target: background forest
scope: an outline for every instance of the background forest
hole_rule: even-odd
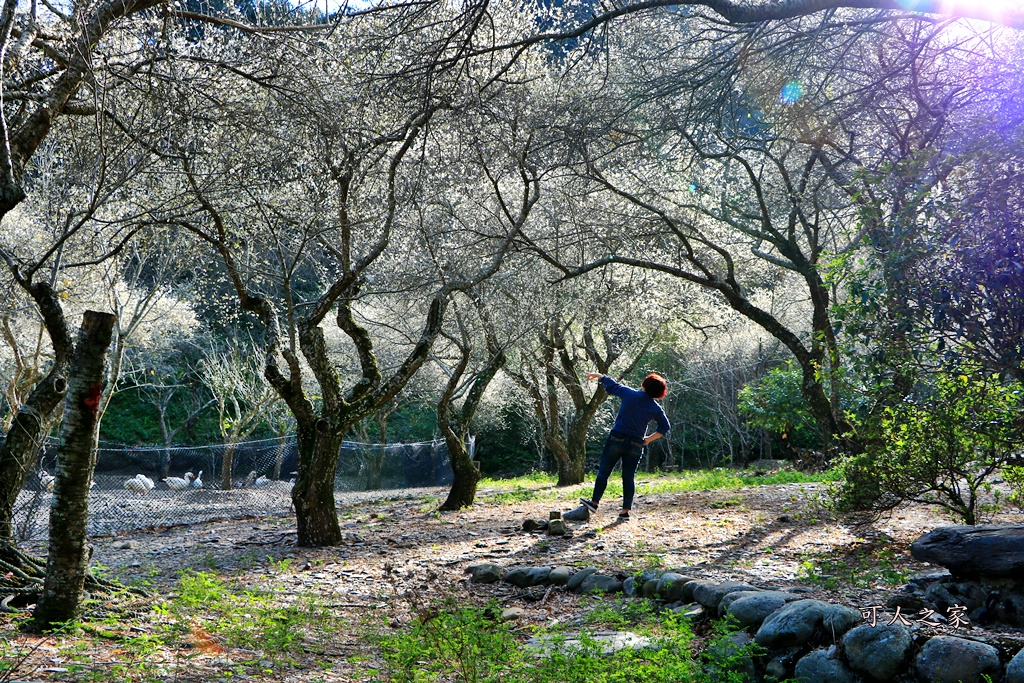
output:
[[[1024,305],[1020,180],[1024,121],[1024,44],[1011,14],[959,18],[881,9],[743,14],[727,2],[716,12],[697,4],[564,2],[425,2],[322,9],[281,3],[115,2],[75,5],[10,1],[4,6],[3,127],[0,245],[7,296],[0,304],[4,498],[10,502],[29,475],[29,456],[59,426],[75,327],[87,308],[114,313],[108,378],[98,402],[101,440],[131,446],[225,443],[295,434],[298,446],[295,500],[300,545],[331,545],[339,538],[331,484],[342,440],[393,442],[446,439],[456,477],[445,510],[470,505],[478,478],[547,470],[563,485],[579,483],[613,416],[603,391],[583,379],[593,370],[636,383],[650,370],[668,378],[671,433],[650,450],[644,468],[679,469],[786,459],[807,467],[836,466],[838,503],[852,510],[885,510],[911,499],[937,504],[972,524],[982,511],[979,495],[995,472],[1019,482]]]

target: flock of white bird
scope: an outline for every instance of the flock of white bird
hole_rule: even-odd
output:
[[[183,477],[168,477],[158,480],[167,486],[171,491],[183,491],[203,488],[204,484],[202,479],[203,471],[199,470],[198,476],[190,471],[185,473]],[[154,489],[156,485],[155,481],[144,474],[139,473],[123,482],[123,488],[135,493],[144,494]],[[263,488],[270,484],[272,480],[263,475],[257,476],[256,471],[251,471],[240,488]],[[49,491],[53,491],[54,487],[55,477],[42,469],[39,474],[39,480],[42,487]]]
[[[183,491],[193,488],[198,489],[203,487],[202,470],[200,470],[198,476],[190,471],[185,473],[184,477],[167,477],[160,480],[163,483],[172,491]],[[136,493],[147,493],[155,488],[155,482],[150,478],[140,473],[134,477],[126,480],[123,484],[123,488]]]

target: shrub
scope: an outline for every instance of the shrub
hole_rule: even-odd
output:
[[[994,507],[981,501],[980,492],[992,489],[987,480],[1003,463],[1013,448],[1017,434],[1015,420],[1020,411],[1021,390],[1018,384],[1006,385],[994,376],[955,372],[938,375],[933,387],[883,409],[865,425],[864,432],[872,435],[864,452],[845,458],[839,465],[840,480],[833,488],[834,500],[840,510],[881,512],[893,510],[905,502],[917,502],[942,507],[955,518],[972,525]]]

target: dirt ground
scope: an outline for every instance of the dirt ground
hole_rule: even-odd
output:
[[[469,584],[463,572],[468,564],[487,560],[504,566],[588,566],[630,572],[649,567],[686,567],[701,578],[742,580],[760,587],[805,588],[810,595],[860,609],[884,604],[904,576],[929,568],[912,560],[908,545],[922,533],[950,522],[929,508],[908,505],[886,520],[858,528],[823,509],[824,484],[800,484],[748,487],[743,490],[645,494],[642,481],[633,520],[616,524],[614,502],[585,524],[572,524],[565,538],[521,531],[521,523],[527,517],[547,519],[549,510],[563,509],[583,491],[558,491],[559,500],[528,499],[510,502],[495,500],[498,490],[481,490],[474,509],[442,516],[434,511],[445,490],[431,489],[348,497],[339,510],[346,541],[339,547],[320,549],[296,548],[294,517],[286,515],[183,526],[95,539],[93,562],[108,568],[112,576],[129,582],[146,579],[161,596],[173,595],[183,570],[210,571],[245,585],[264,585],[271,579],[300,593],[315,593],[338,616],[340,632],[327,649],[318,645],[317,664],[298,662],[287,671],[275,670],[265,680],[298,681],[358,681],[375,654],[361,635],[368,619],[399,629],[409,619],[411,604],[454,595],[467,605],[494,601],[526,609],[522,627],[573,620],[599,597],[573,595],[558,589],[542,593],[505,586]],[[256,651],[233,652],[218,648],[208,654],[191,653],[187,667],[178,670],[173,680],[217,680],[226,663],[260,656]],[[71,680],[59,643],[42,643],[21,680]],[[88,643],[96,671],[120,657],[116,638]],[[1004,511],[993,522],[1024,523],[1021,511]],[[0,616],[7,637],[13,637],[10,617]]]

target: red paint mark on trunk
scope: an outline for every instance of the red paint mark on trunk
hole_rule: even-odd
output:
[[[90,386],[83,401],[85,407],[94,417],[97,413],[102,391],[102,386],[100,383]]]

